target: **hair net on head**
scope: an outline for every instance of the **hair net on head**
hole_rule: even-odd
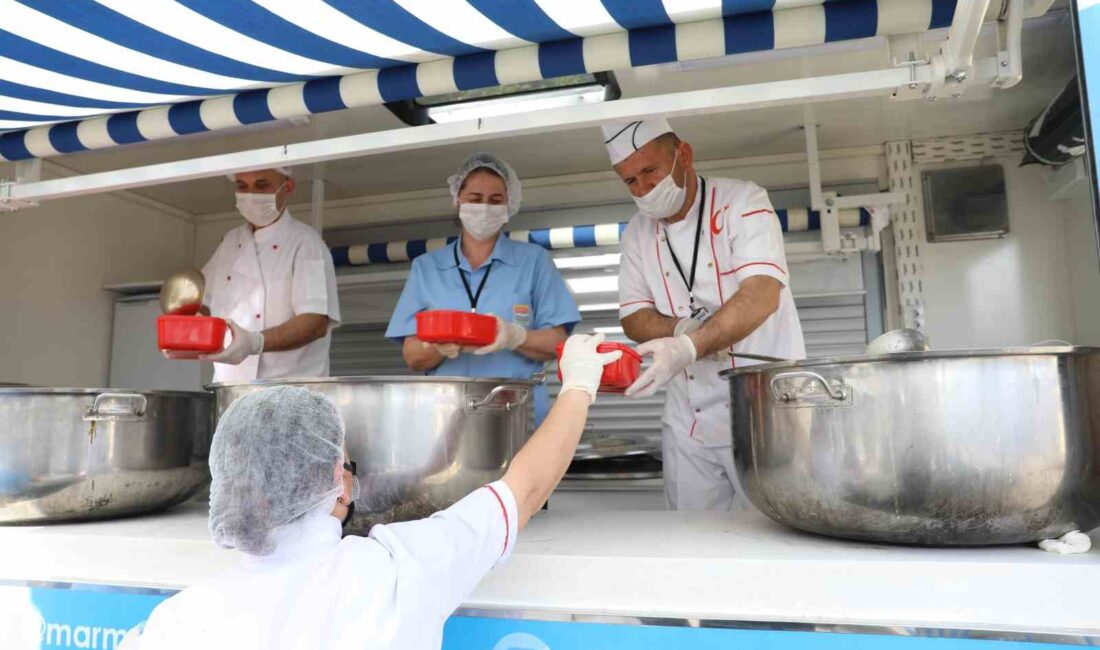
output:
[[[255,555],[267,555],[276,549],[271,534],[273,530],[328,502],[334,503],[343,490],[341,475],[334,470],[343,459],[344,425],[334,405],[328,398],[299,387],[277,386],[247,395],[233,402],[221,417],[211,444],[209,463],[213,480],[210,495],[209,529],[216,544]]]
[[[478,169],[487,169],[494,172],[504,180],[508,196],[507,203],[510,217],[518,213],[521,203],[522,190],[520,180],[514,169],[502,159],[490,153],[475,153],[467,158],[459,167],[456,173],[447,179],[455,207],[459,204],[458,195],[467,177],[474,171]]]

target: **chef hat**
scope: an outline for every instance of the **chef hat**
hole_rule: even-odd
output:
[[[646,120],[614,123],[602,126],[604,140],[612,165],[618,164],[649,142],[662,135],[674,132],[667,120],[663,118]]]
[[[288,178],[293,178],[292,168],[288,166],[282,166],[278,167],[269,168],[283,175]],[[235,181],[235,173],[226,174],[226,177],[231,181]]]

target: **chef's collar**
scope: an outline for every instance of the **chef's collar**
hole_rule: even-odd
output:
[[[258,229],[252,232],[256,242],[263,243],[271,241],[281,238],[287,232],[293,219],[287,207],[277,220],[270,225],[262,229]]]
[[[276,550],[267,556],[247,556],[248,560],[262,563],[287,561],[331,549],[339,543],[342,537],[342,523],[330,513],[336,500],[333,498],[333,503],[318,507],[295,521],[277,528],[271,534]]]

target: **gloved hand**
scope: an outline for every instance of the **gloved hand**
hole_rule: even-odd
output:
[[[496,340],[491,344],[479,348],[474,351],[474,355],[485,355],[500,351],[505,349],[510,350],[514,350],[519,347],[525,342],[527,335],[527,330],[518,324],[507,322],[498,316],[496,316],[497,324],[497,333]]]
[[[688,334],[698,329],[702,326],[702,321],[692,318],[680,318],[675,325],[673,336],[675,337]]]
[[[264,344],[264,338],[261,332],[246,330],[232,320],[226,319],[232,334],[231,343],[223,350],[219,352],[200,356],[200,360],[236,365],[241,363],[250,356],[261,354]]]
[[[428,343],[427,345],[435,349],[447,359],[456,359],[462,349],[460,345],[451,343],[445,344]]]
[[[566,341],[559,364],[562,376],[561,393],[571,390],[584,390],[594,403],[601,381],[604,366],[621,358],[622,352],[617,350],[612,352],[602,353],[597,352],[597,346],[604,341],[604,334],[588,335],[578,334],[572,336]]]
[[[651,396],[674,376],[696,360],[697,351],[691,339],[686,335],[654,339],[640,345],[637,350],[641,355],[653,354],[653,362],[649,367],[625,392],[625,397],[646,397]]]

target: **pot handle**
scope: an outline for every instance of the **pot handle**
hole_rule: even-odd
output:
[[[95,398],[92,405],[85,409],[82,421],[144,421],[147,408],[147,400],[145,395],[138,393],[99,393]],[[122,408],[116,407],[104,408],[104,400],[116,400],[126,402],[128,407]]]
[[[815,380],[821,384],[830,398],[839,402],[846,401],[850,396],[845,385],[841,383],[835,386],[831,384],[823,377],[816,373],[808,371],[798,371],[796,372],[782,373],[773,377],[770,383],[771,392],[776,400],[787,403],[792,402],[798,399],[798,394],[787,390],[781,392],[777,385],[778,381],[797,378],[803,378]]]
[[[511,410],[526,404],[532,392],[528,386],[503,384],[495,387],[482,399],[468,398],[467,403],[467,412],[475,412],[481,410]],[[520,394],[519,400],[515,402],[507,401],[501,406],[493,403],[502,391],[515,391]]]

